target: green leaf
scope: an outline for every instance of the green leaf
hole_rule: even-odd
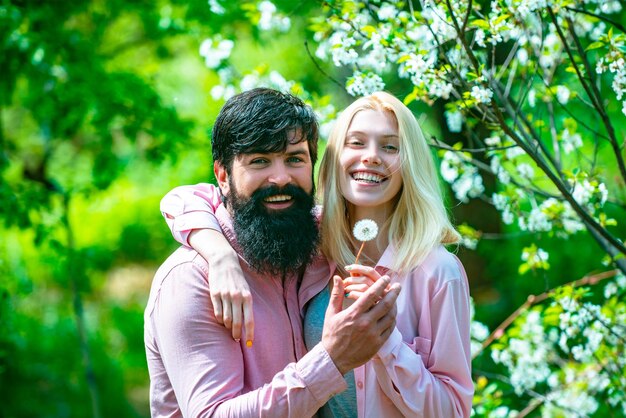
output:
[[[605,43],[598,41],[592,43],[584,50],[589,51],[596,49],[601,48],[605,46]]]

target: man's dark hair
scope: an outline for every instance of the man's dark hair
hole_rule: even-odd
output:
[[[293,95],[266,88],[256,88],[234,96],[227,101],[221,110],[214,125],[212,133],[212,151],[213,161],[219,162],[230,175],[233,159],[240,154],[281,152],[285,151],[288,145],[307,140],[311,159],[313,167],[317,159],[318,123],[312,108]],[[293,138],[293,132],[296,128],[302,134]]]

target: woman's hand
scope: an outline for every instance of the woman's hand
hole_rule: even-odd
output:
[[[382,277],[374,268],[357,264],[353,264],[345,267],[346,271],[350,272],[350,277],[343,279],[346,298],[356,300],[371,286]]]
[[[210,229],[193,230],[189,236],[189,244],[204,258],[209,262],[210,266],[209,282],[211,299],[216,320],[232,331],[233,338],[238,341],[242,338],[242,323],[247,347],[251,346],[254,339],[254,325],[252,297],[249,286],[244,277],[237,254],[232,248],[224,236],[218,231]]]

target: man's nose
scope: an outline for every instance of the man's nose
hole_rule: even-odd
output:
[[[282,187],[292,182],[292,177],[290,173],[288,168],[283,163],[279,163],[274,166],[271,174],[268,180],[270,183],[275,185],[279,187]]]

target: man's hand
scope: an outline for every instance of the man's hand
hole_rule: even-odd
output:
[[[392,285],[386,290],[390,280],[388,276],[383,276],[364,292],[356,302],[342,312],[342,305],[345,291],[342,280],[339,276],[333,276],[333,288],[325,318],[322,339],[322,343],[342,375],[365,363],[375,355],[394,329],[396,312],[395,303],[401,287],[397,284]]]

